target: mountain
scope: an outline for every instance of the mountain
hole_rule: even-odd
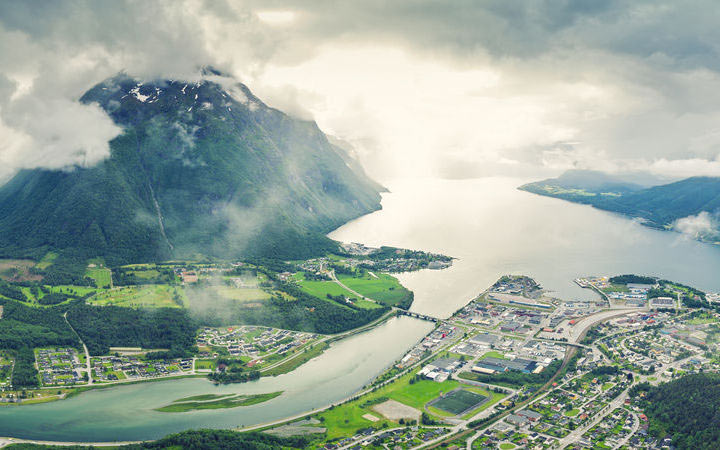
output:
[[[700,238],[714,238],[720,227],[714,218],[720,211],[720,177],[694,177],[666,184],[644,188],[638,185],[613,182],[613,177],[606,178],[604,183],[596,183],[600,178],[585,180],[580,177],[564,175],[556,179],[546,180],[523,185],[519,189],[539,194],[591,205],[597,208],[643,219],[644,224],[655,228],[668,229],[674,228],[683,231],[678,225],[683,219],[687,220],[705,214],[707,219],[701,230],[695,226],[692,231]]]
[[[23,170],[0,189],[0,253],[5,255],[39,257],[49,250],[73,252],[86,257],[104,256],[109,264],[159,260],[204,255],[218,257],[254,256],[296,258],[311,256],[336,246],[324,235],[347,221],[380,208],[380,186],[368,178],[345,150],[332,144],[314,122],[298,120],[264,104],[247,87],[210,68],[195,82],[167,80],[144,83],[122,73],[91,88],[80,100],[84,103],[98,103],[124,131],[110,143],[110,157],[94,167],[76,167],[69,170]]]
[[[613,197],[641,190],[646,187],[652,185],[655,180],[646,176],[634,175],[619,176],[607,174],[599,171],[583,170],[568,170],[559,177],[531,183],[521,186],[520,189],[539,194],[551,196],[584,203],[591,203],[591,199],[597,197]]]

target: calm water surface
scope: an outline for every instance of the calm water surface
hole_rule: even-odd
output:
[[[505,273],[526,274],[535,277],[544,287],[564,298],[592,298],[593,294],[574,285],[573,278],[591,274],[639,273],[657,275],[720,292],[720,248],[685,239],[677,234],[651,230],[621,216],[515,190],[524,180],[497,178],[458,181],[434,180],[404,181],[388,184],[392,192],[383,196],[383,210],[351,222],[330,234],[335,239],[434,251],[458,258],[453,267],[442,271],[427,270],[400,275],[401,282],[416,293],[413,310],[437,316],[448,316]],[[363,387],[431,329],[431,324],[408,318],[397,318],[371,331],[334,344],[327,352],[291,373],[246,384],[216,387],[201,378],[123,386],[85,393],[67,400],[41,405],[0,408],[0,435],[51,440],[94,441],[151,439],[188,428],[213,427],[224,428],[272,421],[340,401]],[[179,398],[197,394],[231,392],[258,393],[284,390],[284,394],[264,404],[232,409],[181,413],[160,413],[152,410]]]

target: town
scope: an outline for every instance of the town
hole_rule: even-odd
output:
[[[269,427],[268,433],[292,430],[324,436],[321,446],[327,449],[417,448],[421,447],[529,449],[598,448],[667,448],[668,439],[656,440],[648,432],[649,420],[631,389],[640,384],[656,385],[693,373],[720,371],[720,313],[713,310],[690,308],[683,303],[698,298],[698,292],[667,281],[643,279],[641,284],[632,277],[591,277],[575,281],[581,286],[599,292],[597,301],[555,299],[527,276],[505,276],[451,317],[438,322],[433,330],[358,396],[303,420],[315,421],[311,428]]]

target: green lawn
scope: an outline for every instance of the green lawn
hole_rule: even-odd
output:
[[[573,417],[577,415],[580,411],[579,409],[575,408],[573,408],[565,413],[565,415],[569,417]]]
[[[502,353],[495,351],[489,351],[489,352],[484,353],[481,359],[486,359],[484,358],[492,357],[500,359],[506,359],[505,355]]]

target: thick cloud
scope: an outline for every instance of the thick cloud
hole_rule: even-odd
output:
[[[646,170],[677,175],[720,174],[720,12],[710,0],[679,1],[478,1],[288,0],[246,0],[110,1],[68,0],[56,1],[0,2],[0,176],[21,167],[61,167],[94,163],[108,155],[107,141],[121,132],[94,105],[77,105],[77,99],[93,84],[121,70],[142,77],[193,78],[201,65],[213,64],[241,78],[266,102],[304,118],[314,118],[322,128],[356,145],[371,173],[385,179],[402,173],[456,177],[503,173],[524,174],[575,167],[611,170]]]
[[[122,70],[143,78],[196,78],[199,66],[222,62],[220,55],[214,55],[210,45],[217,37],[215,23],[225,23],[238,27],[258,20],[239,15],[219,2],[175,1],[146,2],[130,1],[54,1],[0,2],[0,150],[0,181],[20,168],[40,167],[56,169],[95,164],[109,155],[108,142],[122,132],[97,105],[84,105],[77,102],[84,92],[98,82]],[[237,55],[250,60],[256,46],[237,45]],[[240,28],[237,33],[238,40],[246,33]]]
[[[673,225],[673,229],[682,233],[693,239],[702,238],[709,238],[716,237],[718,232],[718,214],[711,214],[706,211],[703,211],[698,214],[676,220]]]

